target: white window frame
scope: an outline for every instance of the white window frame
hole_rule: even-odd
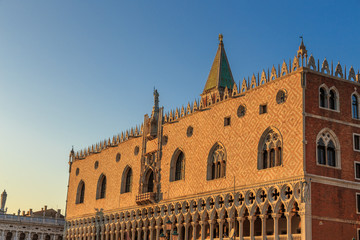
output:
[[[360,152],[360,149],[356,149],[355,146],[355,136],[359,136],[360,138],[360,134],[356,133],[353,133],[353,150],[357,152]]]
[[[340,142],[336,135],[331,129],[327,128],[322,128],[324,129],[320,130],[316,138],[315,147],[316,145],[316,155],[315,157],[317,166],[325,167],[335,169],[341,169],[341,151]],[[327,131],[328,132],[329,132],[333,139],[335,145],[336,159],[336,166],[331,166],[327,164],[328,163],[328,159],[326,157],[326,164],[325,165],[321,164],[319,164],[318,159],[318,147],[317,143],[322,133]]]
[[[356,164],[359,164],[360,166],[360,162],[359,161],[355,161],[354,164],[354,176],[355,180],[360,180],[360,178],[357,178],[356,175]]]
[[[360,208],[359,210],[360,205],[359,207],[357,203],[358,203],[357,199],[359,195],[360,197],[360,193],[356,193],[356,200],[355,198],[356,204],[356,213],[359,214],[360,214]]]
[[[359,116],[360,112],[360,96],[357,92],[356,90],[355,92],[354,92],[350,95],[351,111],[351,115],[352,119],[359,120],[360,120],[360,114]],[[357,95],[356,96],[358,100],[358,112],[357,114],[359,118],[355,118],[353,117],[352,104],[352,97],[353,95]]]

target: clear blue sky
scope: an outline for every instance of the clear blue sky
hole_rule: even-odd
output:
[[[68,178],[68,156],[72,145],[78,150],[121,132],[142,122],[144,114],[151,112],[153,86],[160,92],[160,103],[167,111],[194,101],[202,91],[217,48],[219,32],[223,34],[225,47],[232,71],[236,82],[257,72],[294,57],[300,42],[299,36],[303,35],[308,51],[317,58],[338,61],[348,66],[353,65],[356,70],[360,67],[360,30],[359,1],[249,1],[182,0],[178,1],[112,1],[34,0],[30,1],[0,0],[0,190],[6,189],[8,193],[7,205],[10,213],[31,208],[39,210],[45,203],[48,207],[65,209],[66,190]]]

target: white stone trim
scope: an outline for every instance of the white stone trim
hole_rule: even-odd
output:
[[[316,165],[319,166],[324,167],[328,167],[334,169],[341,169],[341,153],[340,144],[339,140],[336,135],[331,129],[327,128],[324,128],[320,130],[316,138],[316,155],[315,157],[316,161]],[[325,159],[326,163],[325,165],[321,164],[319,164],[318,159],[318,147],[317,143],[322,136],[320,135],[324,132],[328,132],[331,136],[332,140],[334,141],[335,149],[335,167],[333,166],[328,165],[327,150],[325,147]],[[325,145],[326,147],[326,142]]]
[[[358,190],[360,189],[360,182],[351,181],[340,179],[323,176],[316,175],[310,174],[306,174],[306,177],[310,177],[311,178],[311,182],[313,182],[330,185],[339,187],[351,189]]]
[[[360,175],[357,179],[356,172],[356,165],[359,164],[360,166],[360,162],[358,161],[354,161],[354,176],[355,180],[360,180]]]
[[[359,136],[359,143],[360,141],[360,134],[356,133],[353,133],[353,150],[357,152],[360,152],[360,149],[356,149],[355,146],[355,136]]]
[[[337,123],[353,127],[360,128],[360,124],[351,123],[343,121],[330,118],[317,115],[308,113],[305,113],[305,117],[311,117],[323,120]],[[360,119],[354,119],[356,120],[360,120]]]

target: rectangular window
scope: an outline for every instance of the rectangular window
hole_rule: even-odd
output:
[[[265,104],[261,105],[260,106],[259,113],[262,114],[267,113],[267,105]]]
[[[357,214],[360,214],[360,193],[356,193],[356,208]]]
[[[355,151],[360,151],[360,135],[356,134],[353,134],[353,146]]]
[[[360,180],[360,162],[356,162],[353,164],[355,164],[354,169],[355,167],[355,179]]]
[[[360,229],[358,227],[357,232],[357,240],[360,240]]]
[[[229,126],[231,121],[231,117],[225,117],[224,120],[224,126]]]

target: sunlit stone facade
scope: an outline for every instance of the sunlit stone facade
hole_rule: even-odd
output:
[[[180,239],[227,239],[232,236],[238,239],[339,239],[350,239],[356,236],[359,225],[356,204],[356,193],[360,191],[356,176],[356,161],[360,161],[359,152],[353,148],[353,135],[360,132],[359,120],[351,111],[357,111],[352,104],[352,95],[358,96],[359,78],[351,67],[348,77],[343,73],[341,65],[331,68],[326,60],[321,64],[308,54],[303,42],[293,60],[256,75],[238,85],[234,82],[221,37],[218,49],[200,100],[181,108],[169,111],[159,107],[159,94],[154,90],[154,106],[150,116],[145,115],[142,125],[76,153],[71,150],[66,218],[66,239],[71,240],[158,240],[167,222],[171,221],[172,229],[177,231]],[[319,90],[324,85],[325,94]]]

